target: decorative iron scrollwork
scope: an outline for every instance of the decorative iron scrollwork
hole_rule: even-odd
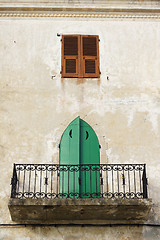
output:
[[[59,198],[109,198],[107,199],[116,198],[124,198],[128,199],[137,198],[148,198],[147,187],[146,168],[145,164],[93,164],[71,165],[47,164],[14,164],[13,171],[13,175],[11,181],[11,197],[14,198],[25,199],[30,198],[34,199],[42,198],[42,199],[46,198],[50,199]],[[92,177],[94,173],[96,177],[95,189],[92,189]],[[61,185],[62,192],[59,191],[59,180],[61,174],[62,180],[65,175],[64,181],[61,182],[62,186]],[[98,184],[102,187],[99,188],[102,190],[95,190]],[[70,181],[70,176],[72,176],[72,183]],[[63,189],[63,185],[65,185],[65,192]],[[73,180],[74,175],[74,182]]]

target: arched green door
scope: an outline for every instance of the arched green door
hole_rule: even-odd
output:
[[[59,184],[59,191],[60,197],[64,198],[71,197],[75,198],[78,197],[84,198],[91,197],[100,197],[100,177],[99,166],[100,162],[99,157],[99,144],[98,139],[94,131],[89,124],[84,121],[78,117],[70,123],[64,132],[61,139],[60,146],[60,161]],[[80,167],[76,166],[72,168],[73,167],[69,167],[70,171],[66,165],[80,165]]]
[[[89,124],[84,121],[80,118],[80,164],[87,164],[85,170],[85,166],[81,169],[80,173],[80,177],[81,181],[80,188],[81,197],[100,197],[100,175],[99,166],[100,162],[99,155],[99,144],[97,136],[94,131]]]

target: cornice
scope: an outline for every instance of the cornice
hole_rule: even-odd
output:
[[[155,1],[144,0],[142,1],[121,1],[121,5],[119,1],[106,1],[106,4],[97,4],[99,3],[91,4],[87,4],[87,0],[86,0],[86,4],[72,4],[58,4],[47,2],[48,3],[40,2],[20,2],[14,3],[0,2],[0,17],[24,18],[25,17],[29,18],[50,17],[58,17],[81,18],[137,18],[156,19],[160,19],[160,0],[159,4]]]
[[[115,18],[115,19],[119,18],[128,19],[160,19],[160,14],[149,15],[143,14],[142,15],[138,14],[139,15],[131,14],[113,14],[109,13],[103,14],[98,13],[100,14],[91,13],[93,14],[85,13],[46,13],[40,12],[36,13],[26,12],[25,13],[19,12],[9,12],[1,13],[0,11],[0,18],[56,18],[54,17],[61,18]]]

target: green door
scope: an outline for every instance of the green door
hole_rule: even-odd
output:
[[[64,198],[70,197],[75,198],[79,197],[84,198],[92,197],[94,198],[100,197],[100,179],[99,162],[100,164],[99,155],[99,144],[98,139],[93,129],[84,121],[78,117],[71,122],[64,132],[61,139],[60,146],[60,151],[59,186],[59,197]],[[74,165],[80,165],[78,166],[72,166]]]
[[[100,165],[99,154],[99,144],[98,139],[94,131],[89,124],[84,121],[80,119],[80,164],[85,166],[81,166],[80,177],[81,182],[80,187],[81,196],[82,198],[95,197],[100,197],[100,168],[99,163]],[[87,164],[86,166],[84,165]]]

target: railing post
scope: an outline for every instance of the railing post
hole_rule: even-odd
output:
[[[143,186],[143,198],[148,198],[147,187],[147,183],[148,185],[146,175],[146,164],[144,164],[143,174],[142,178]]]
[[[16,196],[16,191],[17,179],[16,166],[14,163],[13,170],[13,175],[11,181],[11,186],[12,184],[11,191],[11,198],[15,198]]]

